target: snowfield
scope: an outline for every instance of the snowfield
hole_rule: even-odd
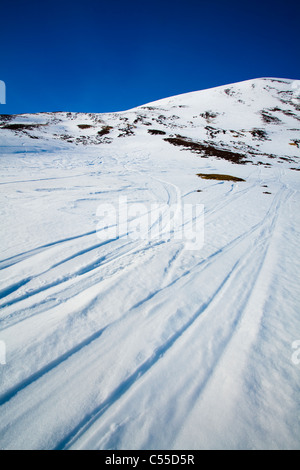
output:
[[[299,158],[300,154],[300,81],[268,78],[257,79],[169,98],[124,112],[107,114],[45,113],[12,116],[0,115],[1,216],[0,299],[0,336],[2,356],[0,363],[0,449],[300,449],[300,287],[300,210]],[[180,220],[167,237],[165,221],[169,208],[192,207],[204,207],[204,212],[194,213],[189,220]],[[186,239],[177,237],[187,226],[196,227],[200,235],[198,246],[190,249]],[[120,208],[120,201],[126,201],[129,224],[121,227],[114,217],[113,208]],[[199,178],[198,173],[233,176],[242,180]],[[153,216],[153,207],[161,207],[161,220]],[[101,216],[103,207],[111,208],[105,220]],[[153,227],[160,227],[153,237]]]

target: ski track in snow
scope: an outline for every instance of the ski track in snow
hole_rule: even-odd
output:
[[[158,361],[169,352],[172,354],[172,350],[177,340],[181,339],[184,334],[188,333],[189,330],[203,313],[208,313],[214,304],[218,304],[220,298],[224,297],[224,291],[228,290],[236,278],[241,276],[243,271],[251,258],[256,260],[261,259],[258,264],[251,277],[247,277],[248,285],[246,292],[248,294],[243,293],[243,302],[248,303],[253,286],[264,263],[269,239],[272,234],[278,213],[277,211],[269,211],[272,215],[268,215],[268,220],[271,216],[267,229],[262,230],[263,234],[267,230],[268,234],[261,236],[261,232],[257,239],[260,245],[259,254],[257,254],[258,248],[255,246],[251,252],[245,257],[240,259],[236,263],[209,300],[190,318],[188,322],[167,341],[154,352],[156,353],[146,361],[123,383],[111,394],[109,398],[98,407],[77,426],[58,446],[58,448],[67,448],[87,431],[109,407],[114,406],[117,401],[120,400],[131,386],[138,387],[138,380],[153,367],[155,367]],[[208,376],[203,379],[203,383],[197,387],[199,388],[197,395],[203,392],[205,386],[213,372],[231,338],[235,333],[240,318],[236,318],[232,325],[227,338],[223,342],[222,346],[218,349]],[[241,307],[240,311],[244,311]],[[168,360],[167,356],[164,360]]]
[[[295,211],[299,204],[299,187],[294,173],[279,165],[269,168],[236,165],[218,160],[202,160],[165,144],[156,144],[146,149],[139,142],[103,151],[91,148],[62,152],[63,157],[45,151],[42,162],[37,161],[38,150],[27,154],[26,164],[35,170],[25,170],[21,180],[10,181],[12,172],[7,166],[2,177],[5,217],[11,210],[11,230],[6,224],[8,249],[0,261],[0,297],[1,321],[0,338],[7,346],[7,364],[0,367],[0,448],[65,449],[293,448],[299,448],[299,368],[289,359],[293,351],[282,350],[300,335],[298,312],[299,296],[294,272],[299,274],[297,261],[286,272],[280,268],[288,260],[297,260],[297,236],[299,228]],[[178,206],[182,200],[204,204],[205,242],[200,250],[188,251],[184,240],[132,239],[128,230],[108,239],[101,238],[101,231],[96,232],[98,203],[117,203],[119,195],[127,196],[128,202],[161,203],[165,209]],[[240,171],[246,182],[202,181],[195,176],[200,167],[210,172],[232,173]],[[270,323],[276,332],[272,349],[278,356],[277,364],[257,351],[269,351],[265,325]],[[278,384],[287,378],[284,415],[278,392],[267,402],[273,379]],[[156,221],[148,227],[148,236],[160,222]],[[285,315],[273,317],[275,306]],[[272,194],[262,194],[266,184]],[[203,193],[196,193],[197,184],[203,188]],[[290,290],[288,303],[284,292]],[[53,230],[53,220],[60,220]]]

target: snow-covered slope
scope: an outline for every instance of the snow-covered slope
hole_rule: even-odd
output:
[[[299,360],[300,321],[299,316],[300,233],[299,188],[300,125],[299,80],[263,78],[172,97],[119,113],[89,114],[62,112],[12,116],[0,115],[1,214],[0,309],[0,448],[55,449],[299,449]],[[192,213],[189,221],[184,218],[169,236],[161,236],[165,226],[153,236],[152,228],[160,223],[153,215],[159,205],[163,223],[169,209],[204,206],[204,243],[191,250],[184,238],[171,235],[192,223],[202,231],[203,213]],[[126,200],[131,229],[118,226],[110,213],[103,224],[103,209],[121,208]],[[145,229],[143,207],[153,224],[137,237],[138,227]],[[107,219],[111,224],[110,233],[105,230]]]

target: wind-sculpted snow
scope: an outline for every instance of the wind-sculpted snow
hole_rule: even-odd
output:
[[[0,449],[299,449],[299,363],[296,348],[300,340],[299,293],[300,256],[298,239],[300,227],[299,196],[299,109],[297,81],[280,79],[259,79],[173,97],[123,112],[107,114],[53,113],[0,117],[1,178],[0,337]]]

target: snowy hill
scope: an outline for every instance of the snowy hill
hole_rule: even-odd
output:
[[[270,158],[282,159],[286,158],[289,163],[297,163],[297,153],[293,147],[299,148],[299,99],[300,81],[264,78],[246,81],[240,83],[172,97],[142,106],[126,112],[107,114],[58,113],[42,113],[34,115],[4,116],[0,119],[1,139],[4,145],[34,148],[51,144],[57,147],[61,142],[87,145],[120,144],[117,140],[123,137],[143,137],[151,146],[149,135],[160,135],[162,140],[179,138],[177,145],[193,149],[203,155],[209,155],[221,149],[238,154],[240,162],[251,161],[256,164],[270,164]],[[43,142],[35,142],[31,140],[38,140]]]
[[[299,379],[300,339],[299,296],[300,253],[299,242],[300,81],[274,78],[262,78],[168,98],[120,113],[90,114],[63,112],[0,116],[1,207],[0,310],[0,448],[57,449],[299,449]],[[197,241],[191,246],[187,237],[192,233]]]

